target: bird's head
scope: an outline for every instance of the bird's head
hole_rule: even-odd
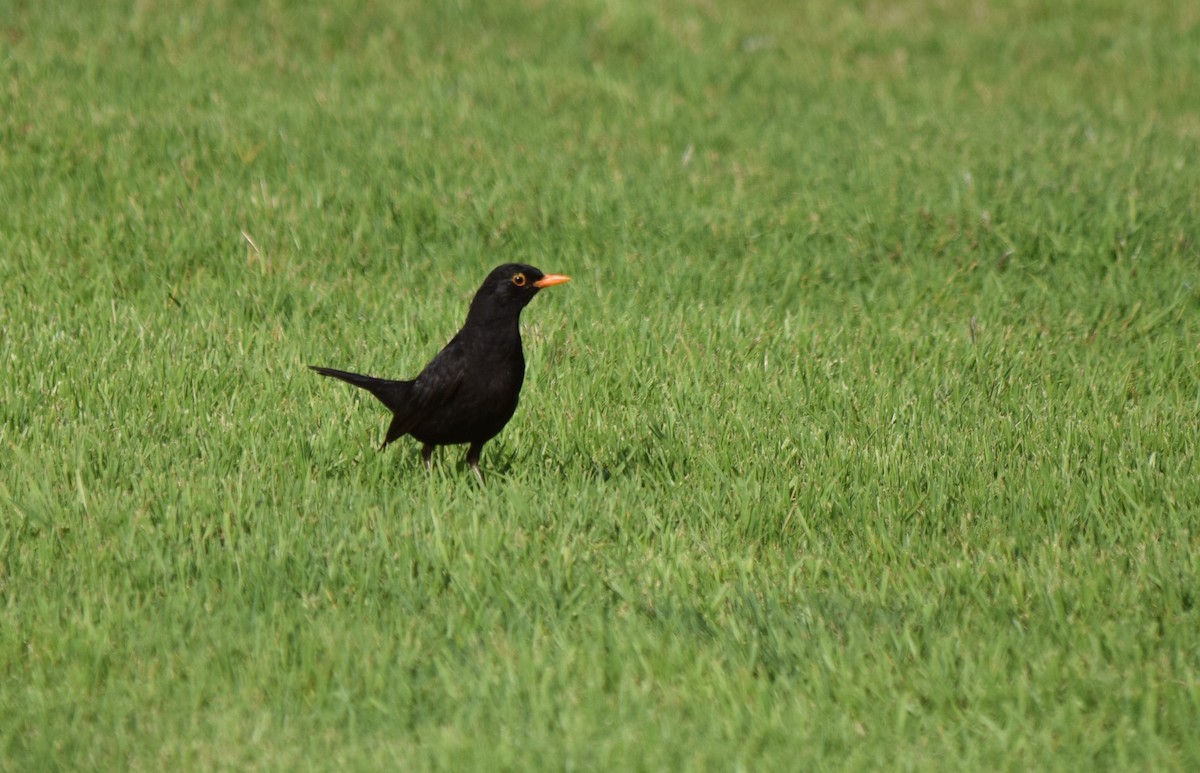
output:
[[[492,317],[498,315],[518,314],[541,289],[570,281],[568,276],[556,274],[546,274],[531,265],[511,263],[499,266],[492,271],[485,280],[472,301],[469,317],[480,316]]]

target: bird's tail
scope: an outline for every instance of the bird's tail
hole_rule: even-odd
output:
[[[402,415],[409,412],[409,399],[413,382],[407,381],[383,379],[335,369],[309,365],[311,369],[322,375],[339,379],[370,392],[395,414]]]

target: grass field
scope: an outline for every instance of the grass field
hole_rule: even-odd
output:
[[[939,2],[342,2],[0,2],[0,770],[1197,769],[1200,761],[1200,5],[1162,0]],[[514,259],[575,278],[541,295],[523,315],[528,374],[517,417],[483,452],[484,489],[448,448],[427,476],[411,440],[377,454],[387,416],[371,398],[304,370],[309,362],[397,377],[414,375],[460,325],[470,296],[490,267]]]

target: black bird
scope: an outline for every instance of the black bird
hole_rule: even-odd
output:
[[[322,375],[337,378],[374,394],[394,415],[380,450],[407,433],[423,444],[422,458],[429,469],[434,446],[470,443],[465,459],[482,484],[478,463],[483,445],[499,433],[515,413],[524,376],[525,364],[519,328],[519,314],[541,289],[570,281],[568,276],[544,273],[527,264],[504,264],[492,270],[472,300],[464,326],[414,380],[388,380],[324,367],[308,366]]]

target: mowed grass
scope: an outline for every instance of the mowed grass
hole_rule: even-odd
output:
[[[1200,249],[1200,9],[1179,2],[665,2],[31,3],[0,0],[0,769],[40,769],[1194,769],[1200,762]],[[528,374],[517,417],[484,451],[482,490],[451,448],[426,475],[413,441],[376,453],[387,417],[370,397],[307,372],[308,362],[409,377],[453,334],[485,272],[511,259],[575,277],[538,297],[523,315]]]

